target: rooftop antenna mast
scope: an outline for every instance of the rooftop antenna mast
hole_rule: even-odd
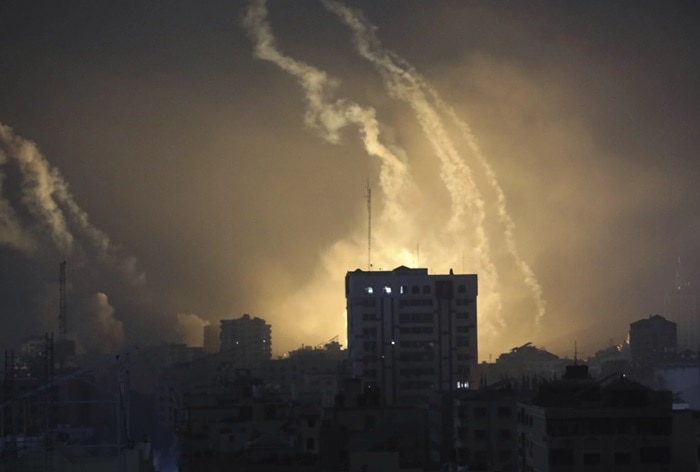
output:
[[[60,263],[59,288],[59,341],[63,341],[66,339],[67,331],[67,317],[66,294],[66,262],[65,260]]]
[[[371,189],[368,177],[367,184],[366,192],[367,206],[368,229],[367,240],[367,270],[371,271],[372,266],[371,261]]]

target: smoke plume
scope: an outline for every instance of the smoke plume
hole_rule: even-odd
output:
[[[102,293],[96,293],[86,301],[77,314],[74,325],[78,346],[89,353],[110,353],[122,347],[125,339],[122,321],[115,317],[115,310],[111,305],[106,294]]]
[[[203,347],[204,326],[209,326],[210,322],[193,313],[177,313],[176,334],[178,341],[192,347]]]
[[[409,161],[415,158],[403,148],[390,155],[388,149],[398,149],[395,145],[384,144],[379,130],[388,128],[380,124],[373,109],[347,100],[333,98],[341,81],[329,77],[324,71],[282,54],[278,48],[267,18],[267,11],[264,0],[256,0],[249,6],[244,25],[255,44],[255,56],[273,63],[296,78],[303,87],[307,102],[305,124],[318,131],[330,142],[339,144],[339,131],[347,125],[357,125],[363,137],[367,154],[380,157],[383,163],[380,179],[384,212],[374,221],[372,231],[375,236],[370,242],[375,258],[390,265],[386,269],[418,262],[418,241],[427,264],[445,269],[454,265],[458,254],[468,258],[469,266],[479,275],[480,287],[481,336],[488,341],[494,339],[504,327],[502,287],[487,229],[487,202],[468,159],[473,159],[479,164],[487,186],[495,196],[496,219],[501,225],[501,236],[510,255],[531,293],[536,308],[533,323],[543,317],[545,305],[541,288],[531,268],[519,254],[514,235],[514,224],[508,213],[504,193],[489,162],[480,150],[473,132],[439,96],[434,88],[407,62],[383,47],[374,33],[376,29],[360,14],[333,0],[323,0],[323,5],[345,23],[354,34],[354,43],[360,56],[371,63],[382,79],[388,95],[409,105],[432,151],[432,157],[438,164],[440,180],[448,202],[448,212],[421,217],[418,211],[409,211],[406,202],[415,202],[422,198],[433,198],[431,189],[419,187]],[[309,296],[321,300],[323,291],[318,289],[330,282],[338,283],[337,267],[351,268],[352,253],[357,253],[361,243],[362,232],[356,231],[345,243],[339,242],[326,251],[323,265],[310,285],[314,289],[304,290],[288,300],[289,305],[302,307]],[[318,329],[323,322],[309,323],[309,333]],[[465,140],[471,155],[463,154],[461,140]],[[326,261],[335,262],[330,268]]]
[[[35,220],[35,225],[23,225],[8,199],[3,199],[0,194],[0,245],[6,245],[29,252],[36,247],[38,239],[47,233],[55,248],[62,257],[70,258],[80,246],[80,241],[85,241],[89,248],[96,250],[99,261],[108,263],[113,266],[121,266],[121,272],[128,281],[136,286],[145,284],[145,274],[138,269],[135,258],[121,256],[106,233],[90,223],[88,214],[78,205],[70,191],[69,186],[58,170],[50,165],[34,143],[16,135],[10,127],[0,123],[0,168],[11,160],[16,165],[21,177],[21,202],[26,210]],[[0,192],[3,191],[2,182],[4,175],[0,172]],[[34,227],[42,228],[37,235]]]
[[[442,100],[435,89],[409,64],[393,52],[384,48],[374,32],[376,28],[367,21],[362,14],[353,10],[334,0],[323,0],[324,7],[339,16],[352,31],[357,49],[361,56],[370,61],[381,74],[388,92],[393,96],[406,102],[412,107],[425,133],[442,162],[442,177],[451,194],[453,207],[450,227],[458,232],[464,231],[465,213],[463,206],[468,205],[477,234],[474,248],[478,257],[487,289],[498,290],[498,279],[495,267],[488,254],[489,247],[484,226],[485,215],[483,198],[474,181],[473,174],[467,162],[467,157],[459,154],[455,140],[449,135],[440,113],[457,125],[461,135],[466,141],[473,157],[482,167],[486,181],[495,193],[497,215],[504,229],[506,246],[524,277],[525,282],[529,287],[537,307],[537,322],[544,314],[545,306],[541,287],[529,265],[520,255],[514,237],[515,225],[507,210],[505,195],[491,166],[479,147],[477,140],[468,124],[457,115],[454,110]],[[500,310],[500,303],[497,299],[495,309]]]

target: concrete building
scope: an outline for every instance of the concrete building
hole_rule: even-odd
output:
[[[288,356],[263,362],[253,373],[263,381],[264,388],[268,391],[273,392],[282,398],[308,404],[314,404],[326,407],[333,406],[340,384],[347,375],[345,369],[347,357],[347,350],[343,349],[337,341],[332,341],[322,346],[310,347],[305,347],[289,352]]]
[[[479,366],[479,381],[480,387],[500,382],[506,379],[515,379],[519,381],[534,381],[538,379],[549,380],[560,377],[571,360],[562,358],[528,342],[521,346],[512,348],[509,352],[500,354],[495,363],[488,363],[482,362]]]
[[[470,470],[484,470],[517,471],[517,451],[516,424],[518,395],[506,381],[482,389],[456,393],[453,398],[454,438],[454,448],[457,462],[468,466]]]
[[[655,391],[621,376],[598,382],[588,379],[586,366],[571,366],[563,380],[545,385],[532,401],[518,405],[518,433],[520,470],[527,472],[536,471],[578,471],[591,470],[602,471],[617,470],[690,472],[696,470],[696,446],[695,427],[690,410],[674,411],[670,392]]]
[[[364,385],[380,390],[385,405],[407,405],[426,404],[431,391],[453,391],[468,387],[476,380],[477,356],[477,275],[429,275],[426,268],[413,269],[402,266],[390,271],[368,271],[357,270],[346,274],[346,288],[348,339],[348,357],[352,375],[362,380]]]
[[[693,410],[700,411],[700,359],[695,357],[691,358],[681,358],[671,361],[656,364],[654,371],[655,385],[657,389],[669,390],[673,393],[674,401],[687,404]]]
[[[677,346],[677,337],[676,324],[659,315],[651,315],[646,319],[639,320],[630,324],[629,341],[632,369],[635,376],[648,386],[653,386],[652,372],[655,364],[675,357]]]
[[[363,388],[360,379],[346,379],[345,383],[334,407],[325,409],[320,434],[321,470],[332,472],[369,472],[373,471],[390,472],[417,472],[430,469],[427,442],[427,412],[419,406],[407,407],[391,407],[381,406],[376,390],[368,387]]]
[[[276,464],[294,464],[317,461],[319,453],[320,409],[312,410],[298,407],[289,402],[257,394],[258,379],[241,375],[234,383],[224,387],[204,386],[190,392],[185,396],[179,431],[181,450],[180,471],[235,470],[274,470]]]
[[[239,366],[254,367],[271,358],[271,325],[267,324],[265,320],[257,317],[252,318],[247,313],[236,319],[226,319],[220,320],[220,340],[221,352],[229,353]]]
[[[221,328],[220,324],[218,325],[210,325],[204,326],[203,331],[203,350],[208,353],[215,353],[220,351],[221,347]]]

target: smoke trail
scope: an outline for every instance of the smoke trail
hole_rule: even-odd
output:
[[[483,154],[471,129],[439,96],[433,87],[409,64],[394,53],[383,48],[380,42],[374,33],[375,27],[367,22],[360,14],[333,0],[321,1],[327,9],[340,17],[353,30],[355,43],[360,55],[372,63],[380,72],[387,88],[391,94],[409,103],[413,108],[425,132],[443,162],[443,177],[447,186],[452,189],[453,201],[466,198],[470,201],[476,199],[477,204],[472,206],[472,210],[476,210],[475,218],[481,229],[478,239],[485,238],[482,225],[484,218],[483,205],[473,180],[471,171],[456,150],[439,117],[437,110],[445,113],[452,122],[456,124],[472,152],[483,169],[488,183],[496,194],[496,206],[499,219],[505,230],[505,239],[508,250],[522,273],[526,284],[530,289],[537,308],[536,322],[544,315],[545,306],[540,285],[530,267],[519,254],[514,236],[515,225],[507,211],[505,195],[490,164]],[[456,171],[455,177],[466,179],[467,187],[463,188],[446,178],[445,174]],[[455,205],[455,215],[461,215],[462,211],[459,203]],[[488,246],[482,240],[479,250],[488,251]],[[466,189],[467,194],[459,194]]]
[[[404,66],[396,56],[383,48],[373,32],[374,27],[358,14],[341,4],[332,0],[323,1],[323,4],[328,10],[337,15],[350,27],[354,34],[355,43],[360,55],[369,61],[376,67],[383,79],[389,93],[393,96],[406,102],[413,108],[419,123],[441,164],[440,176],[450,194],[451,204],[451,216],[448,226],[448,231],[454,238],[453,244],[460,244],[467,230],[466,215],[471,216],[476,240],[473,250],[477,259],[486,293],[490,294],[490,307],[489,311],[493,321],[503,325],[503,321],[500,317],[502,303],[498,286],[498,272],[490,257],[489,243],[484,226],[486,216],[484,201],[477,187],[471,170],[460,156],[448,134],[442,121],[423,91],[426,86],[423,80],[410,69]]]
[[[137,269],[135,259],[131,257],[120,258],[108,235],[90,223],[88,214],[77,204],[69,189],[68,185],[56,168],[52,168],[33,142],[24,139],[14,134],[10,127],[0,123],[0,166],[11,159],[15,161],[21,174],[21,200],[31,215],[48,230],[50,236],[62,256],[68,257],[76,250],[76,234],[85,239],[97,250],[98,257],[102,260],[119,267],[125,278],[134,285],[139,286],[145,284],[145,274]],[[32,238],[23,228],[8,200],[0,199],[0,244],[5,244],[19,249],[30,250],[36,246]],[[0,185],[4,175],[0,174]]]
[[[515,224],[507,211],[505,195],[496,177],[494,170],[483,154],[473,133],[470,126],[457,115],[453,108],[448,106],[431,88],[431,93],[438,106],[443,109],[457,126],[482,167],[488,182],[496,193],[496,206],[499,217],[505,229],[504,234],[508,249],[525,278],[525,282],[530,289],[537,307],[536,322],[540,322],[544,315],[546,306],[541,286],[530,266],[520,255],[515,240]]]
[[[339,81],[328,77],[326,73],[305,63],[284,55],[279,50],[267,19],[267,10],[265,0],[254,0],[249,7],[245,16],[244,25],[248,34],[255,43],[255,56],[259,58],[273,63],[295,77],[304,90],[308,106],[305,115],[305,124],[319,132],[323,138],[332,143],[340,143],[340,130],[349,125],[353,124],[359,127],[366,151],[381,160],[380,182],[386,198],[384,212],[389,219],[395,222],[404,221],[407,217],[398,197],[400,192],[411,183],[402,152],[383,144],[380,138],[380,125],[376,118],[375,110],[371,108],[364,108],[348,100],[332,98]]]
[[[15,212],[8,200],[2,197],[3,188],[4,174],[0,171],[0,246],[5,245],[24,252],[30,252],[35,249],[36,245],[35,241],[23,230]],[[0,168],[8,161],[7,156],[1,147],[0,150]]]

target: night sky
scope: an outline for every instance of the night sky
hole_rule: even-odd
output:
[[[663,311],[663,297],[673,286],[680,256],[683,277],[694,278],[700,269],[700,10],[697,2],[616,2],[336,1],[71,2],[9,0],[0,5],[0,345],[6,347],[28,335],[57,330],[59,261],[68,260],[69,329],[84,349],[105,352],[128,344],[161,341],[200,343],[203,324],[248,313],[271,322],[274,353],[323,342],[338,334],[345,345],[344,273],[368,266],[367,184],[372,191],[372,269],[390,270],[400,265],[479,274],[480,359],[531,341],[559,354],[573,355],[575,340],[582,355],[624,340],[629,322]]]

